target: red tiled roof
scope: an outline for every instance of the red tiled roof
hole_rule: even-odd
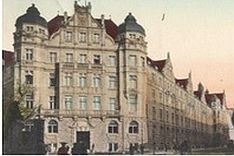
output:
[[[5,50],[2,50],[2,60],[6,61],[5,62],[5,65],[7,65],[11,64],[14,60],[14,52]]]
[[[188,78],[184,79],[175,79],[176,84],[178,84],[184,88],[185,89],[187,89],[188,82]]]
[[[118,30],[117,31],[118,28],[116,24],[110,19],[108,20],[104,20],[106,31],[107,34],[109,35],[115,40],[117,36]],[[101,25],[101,19],[94,19],[97,20]]]
[[[158,69],[158,71],[162,72],[163,68],[164,68],[166,63],[166,59],[164,60],[153,60],[148,57],[147,58],[147,63],[153,67],[155,67],[155,65]]]
[[[58,15],[52,19],[48,22],[48,28],[49,36],[50,36],[54,33],[59,30],[59,29],[62,24],[63,19],[64,21],[64,16],[60,16]]]

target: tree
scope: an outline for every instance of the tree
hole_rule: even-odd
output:
[[[12,130],[14,126],[16,126],[17,123],[19,123],[24,126],[25,122],[35,116],[40,106],[37,106],[32,109],[26,108],[25,105],[26,99],[25,101],[25,96],[29,93],[33,93],[34,89],[33,87],[28,85],[24,84],[17,83],[17,85],[15,89],[15,94],[7,93],[5,93],[3,94],[8,96],[4,98],[6,98],[7,99],[4,106],[4,120],[3,118],[4,124],[3,123],[4,129],[4,152],[5,154],[7,150],[8,152],[8,143],[11,144],[11,138],[15,132]]]

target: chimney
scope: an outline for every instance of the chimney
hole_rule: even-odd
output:
[[[105,28],[105,21],[104,14],[102,14],[101,17],[101,22],[102,28]]]
[[[64,23],[68,22],[67,21],[68,16],[66,10],[64,13]]]

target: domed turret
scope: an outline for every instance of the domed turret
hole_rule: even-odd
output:
[[[125,22],[120,25],[119,25],[118,29],[118,33],[120,34],[126,32],[137,32],[142,34],[145,35],[145,31],[143,27],[137,23],[136,19],[130,12],[129,15],[125,18]]]
[[[26,14],[23,15],[19,17],[16,21],[16,22],[15,26],[17,27],[21,27],[23,23],[36,24],[46,27],[47,27],[47,22],[44,18],[40,16],[40,12],[38,10],[33,3],[32,6],[28,8]]]

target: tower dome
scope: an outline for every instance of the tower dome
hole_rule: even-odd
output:
[[[143,27],[137,23],[136,19],[130,12],[129,15],[125,18],[125,22],[120,25],[119,24],[118,31],[119,35],[120,33],[129,32],[137,32],[142,34],[145,35],[145,31]]]
[[[46,27],[47,27],[47,22],[44,18],[40,16],[40,12],[38,10],[33,3],[32,6],[28,8],[26,14],[23,15],[19,17],[16,21],[16,22],[15,26],[17,27],[21,27],[23,23],[36,24]]]

